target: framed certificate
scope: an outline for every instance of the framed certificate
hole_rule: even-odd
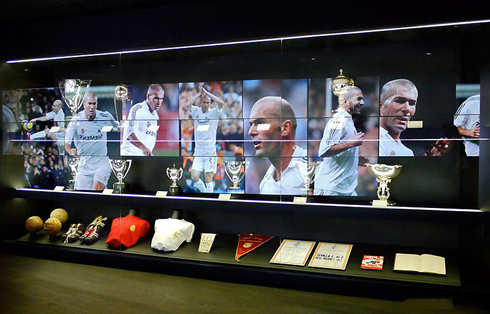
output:
[[[316,242],[312,241],[289,240],[285,239],[287,240],[283,240],[280,246],[269,263],[285,264],[303,266],[306,264],[307,260],[311,253]]]
[[[320,242],[317,247],[311,260],[308,266],[313,267],[325,268],[334,269],[345,270],[353,245],[348,244],[330,243]]]

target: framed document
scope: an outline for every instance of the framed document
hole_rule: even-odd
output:
[[[303,266],[305,265],[307,260],[311,253],[316,242],[312,241],[286,240],[283,240],[280,246],[269,263],[285,264]]]
[[[308,266],[313,267],[325,268],[334,269],[345,270],[353,245],[348,244],[330,243],[320,242],[317,247],[313,256]]]

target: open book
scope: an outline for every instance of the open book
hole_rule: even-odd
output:
[[[411,254],[407,254],[397,253],[395,258],[394,271],[407,271],[425,273],[437,274],[442,275],[446,275],[445,258],[438,256],[426,254],[421,255]]]

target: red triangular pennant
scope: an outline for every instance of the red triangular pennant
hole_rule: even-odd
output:
[[[236,251],[235,260],[238,261],[240,257],[248,253],[270,240],[273,236],[262,235],[258,235],[242,233],[243,234],[239,234],[239,240],[238,245]]]

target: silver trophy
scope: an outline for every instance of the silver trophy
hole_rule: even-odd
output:
[[[320,162],[315,162],[307,160],[305,160],[301,168],[300,168],[303,175],[306,193],[308,195],[312,195],[313,193],[313,184],[316,178],[316,170],[317,168],[320,164]]]
[[[372,204],[375,206],[383,206],[394,205],[394,203],[388,200],[390,194],[388,184],[394,178],[400,173],[402,165],[371,164],[367,163],[366,165],[370,174],[375,177],[378,183],[377,194],[379,200],[373,200]]]
[[[240,190],[240,183],[243,178],[244,178],[245,174],[246,162],[242,161],[225,161],[225,172],[230,180],[233,184],[233,186],[229,187],[228,190]]]
[[[131,167],[132,161],[133,160],[110,159],[110,165],[112,170],[114,174],[118,180],[118,182],[114,183],[113,188],[115,193],[121,193],[125,191],[126,186],[123,180],[127,175]]]
[[[59,82],[60,91],[63,99],[71,112],[71,117],[75,116],[77,112],[83,104],[84,98],[91,84],[91,80],[71,79],[66,79]]]
[[[172,182],[172,183],[169,188],[168,194],[172,196],[178,195],[179,191],[179,186],[177,185],[177,181],[180,180],[183,174],[183,169],[181,168],[177,168],[175,164],[174,163],[172,168],[167,168],[166,172],[168,177]]]
[[[69,181],[68,187],[65,189],[70,190],[75,190],[75,186],[76,180],[78,173],[78,167],[80,163],[81,159],[79,156],[71,156],[65,155],[66,161],[70,170],[71,175],[71,179]]]

